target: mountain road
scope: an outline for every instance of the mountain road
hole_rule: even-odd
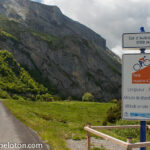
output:
[[[5,150],[29,150],[27,149],[34,150],[50,150],[48,146],[42,142],[42,141],[35,132],[31,129],[27,127],[13,116],[7,108],[0,102],[0,149]]]

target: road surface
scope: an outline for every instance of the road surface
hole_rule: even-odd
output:
[[[0,103],[0,149],[5,150],[30,150],[49,150],[49,149],[46,144],[45,145],[39,137],[38,137],[36,133],[27,127],[13,116],[4,106],[1,101]],[[40,145],[38,144],[42,144],[42,146]],[[23,147],[27,146],[26,147],[26,148]],[[23,144],[25,145],[20,145]],[[37,144],[39,145],[36,145]],[[20,148],[21,147],[23,148]]]

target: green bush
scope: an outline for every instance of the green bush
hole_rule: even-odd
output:
[[[43,101],[54,101],[54,98],[51,94],[47,93],[45,94],[41,94],[43,95],[38,94],[36,97],[36,100]]]
[[[61,97],[57,96],[53,96],[53,99],[56,101],[61,101],[63,99]]]
[[[117,99],[113,99],[109,102],[112,103],[117,103],[119,101]]]
[[[83,94],[85,95],[82,96],[82,101],[94,101],[94,97],[91,93],[87,92]]]
[[[15,100],[24,100],[23,97],[20,96],[15,94],[11,97]]]
[[[10,95],[5,91],[1,89],[0,90],[0,97],[5,99],[6,98],[10,98]]]
[[[121,101],[118,101],[116,106],[111,107],[107,112],[107,114],[106,118],[103,123],[105,125],[108,123],[106,122],[114,123],[118,120],[122,119],[121,118]]]
[[[68,101],[72,101],[73,100],[71,96],[70,95],[67,99]]]

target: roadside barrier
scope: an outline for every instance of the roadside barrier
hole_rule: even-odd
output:
[[[99,131],[96,130],[100,129],[98,130],[103,129],[118,129],[133,128],[140,128],[140,125],[130,125],[114,126],[93,126],[89,125],[85,127],[84,126],[84,130],[88,131],[87,132],[87,150],[90,150],[91,138],[91,134],[93,134],[102,138],[106,140],[108,140],[125,148],[127,149],[125,150],[132,150],[132,148],[135,148],[146,147],[150,146],[150,142],[142,142],[132,143],[132,138],[130,137],[127,138],[127,142],[125,142],[123,141],[108,135],[103,133]],[[147,129],[150,129],[150,125],[147,125]]]

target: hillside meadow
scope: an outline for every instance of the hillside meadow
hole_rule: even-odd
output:
[[[3,104],[20,120],[28,126],[37,132],[40,137],[42,137],[43,140],[48,142],[53,150],[69,150],[66,145],[66,143],[65,139],[72,139],[77,140],[81,139],[86,138],[86,133],[83,129],[84,126],[90,123],[90,124],[95,125],[102,125],[103,120],[105,119],[107,110],[112,106],[116,104],[108,103],[84,102],[75,102],[71,101],[71,102],[67,101],[61,102],[42,102],[36,101],[38,102],[27,101],[21,100],[23,101],[17,100],[2,100]]]
[[[67,101],[47,102],[43,102],[37,101],[35,102],[31,101],[6,99],[2,100],[3,104],[11,111],[14,116],[20,120],[27,126],[35,130],[40,137],[49,144],[52,150],[68,150],[66,143],[66,139],[70,139],[77,140],[85,139],[87,134],[83,129],[84,126],[88,124],[97,125],[102,125],[105,118],[107,114],[108,109],[117,105],[113,103],[105,103],[89,102]],[[132,137],[134,142],[138,142],[140,138],[139,135],[140,132],[139,129],[114,129],[112,130],[102,130],[102,132],[122,140],[126,141],[127,137]],[[109,123],[106,125],[126,125],[124,124],[130,125],[139,124],[139,121],[134,121],[120,120],[115,123]],[[147,131],[147,141],[150,141],[150,131]],[[150,148],[146,148],[149,150]]]

